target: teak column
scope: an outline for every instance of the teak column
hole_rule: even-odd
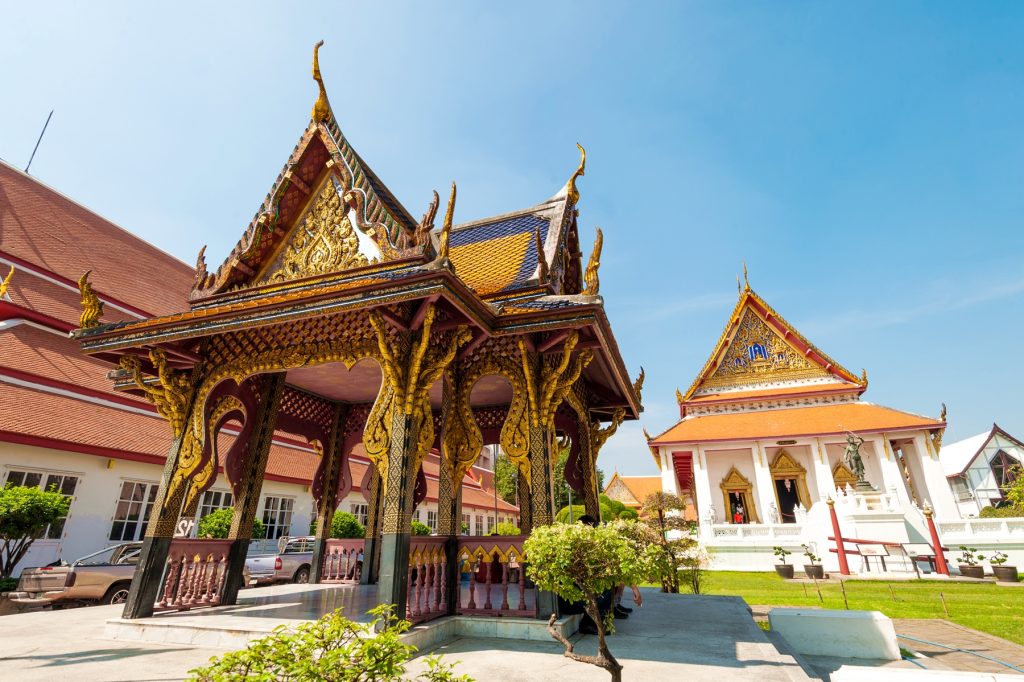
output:
[[[227,568],[221,601],[221,605],[232,605],[236,603],[243,576],[243,571],[259,501],[285,380],[285,373],[265,374],[259,389],[259,403],[253,419],[253,428],[250,438],[244,467],[237,487],[238,493],[234,503],[234,514],[228,538],[232,541],[229,550]]]
[[[344,427],[349,412],[343,405],[336,405],[331,431],[328,443],[323,444],[324,448],[323,456],[329,459],[323,468],[324,476],[321,486],[320,497],[317,501],[316,532],[310,576],[310,582],[317,583],[321,582],[324,553],[326,549],[326,540],[330,537],[332,523],[338,502],[337,498],[338,484],[342,474],[342,467],[344,463]]]
[[[187,438],[193,413],[196,407],[193,393],[184,423],[184,429],[175,438],[170,448],[153,509],[147,527],[143,544],[122,617],[128,619],[145,618],[151,616],[160,590],[172,540],[188,485],[178,485],[171,497],[167,495],[170,483],[178,467],[183,444]]]

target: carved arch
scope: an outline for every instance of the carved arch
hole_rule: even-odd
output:
[[[832,476],[835,488],[843,490],[848,486],[855,487],[858,481],[856,475],[842,462],[838,462],[832,470]]]
[[[748,520],[753,523],[760,523],[753,497],[753,484],[733,466],[727,473],[720,483],[720,488],[723,495],[724,511],[726,522],[731,523],[732,519],[730,500],[730,493],[738,493],[741,497],[742,503]]]
[[[769,468],[773,481],[792,479],[796,482],[798,499],[805,510],[810,508],[811,502],[806,480],[806,469],[791,455],[784,449],[780,449],[776,454]],[[776,507],[781,511],[781,504],[779,500],[777,491],[773,484],[773,493],[776,498]]]

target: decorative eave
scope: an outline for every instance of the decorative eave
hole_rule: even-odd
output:
[[[861,393],[867,388],[866,374],[858,377],[820,350],[779,314],[763,299],[747,285],[741,290],[738,301],[710,356],[685,394],[680,395],[679,404],[684,407],[700,388],[704,381],[716,371],[731,341],[733,335],[740,322],[743,311],[748,305],[756,310],[783,338],[788,343],[836,377],[852,384],[854,389]]]

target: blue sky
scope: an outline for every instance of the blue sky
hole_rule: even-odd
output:
[[[579,182],[582,238],[589,245],[596,224],[606,231],[601,289],[625,360],[633,373],[646,366],[644,426],[658,433],[677,419],[674,389],[688,386],[717,339],[736,300],[735,278],[746,258],[753,287],[818,346],[855,372],[866,366],[871,383],[865,399],[934,416],[943,400],[949,407],[947,442],[987,429],[993,420],[1024,437],[1019,395],[1024,373],[1017,349],[1024,327],[1024,229],[1024,5],[1017,3],[868,2],[542,3],[168,3],[160,4],[9,4],[0,31],[0,158],[23,168],[49,109],[57,110],[32,168],[33,175],[191,264],[205,242],[210,264],[219,264],[251,218],[308,120],[316,90],[309,73],[312,44],[322,37],[321,66],[335,112],[349,140],[414,215],[422,213],[433,189],[459,182],[459,222],[536,204],[558,190],[577,164],[576,141],[588,148],[588,174]],[[637,424],[626,424],[606,446],[598,465],[627,474],[655,473]]]

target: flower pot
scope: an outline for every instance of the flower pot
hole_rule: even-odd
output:
[[[959,566],[960,574],[964,577],[975,578],[979,579],[984,578],[984,568],[981,566],[970,566],[961,564]]]
[[[792,579],[794,576],[794,566],[786,564],[778,564],[774,566],[777,573],[780,577],[786,579]]]
[[[824,577],[824,571],[822,565],[805,565],[804,570],[808,578],[821,579]]]
[[[1015,566],[999,565],[997,566],[993,566],[993,573],[998,581],[1007,582],[1018,582],[1018,570]]]

